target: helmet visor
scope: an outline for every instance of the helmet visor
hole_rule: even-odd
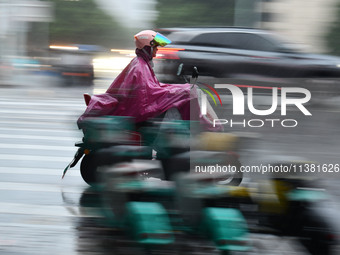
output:
[[[153,40],[154,40],[154,42],[160,46],[166,46],[166,45],[171,43],[171,40],[170,40],[166,37],[163,35],[159,33],[157,33]]]

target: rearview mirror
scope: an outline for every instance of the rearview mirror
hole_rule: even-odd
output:
[[[182,74],[183,68],[183,63],[182,63],[178,66],[177,75],[178,76],[180,76]]]

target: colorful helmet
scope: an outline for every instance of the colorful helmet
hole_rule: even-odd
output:
[[[135,43],[137,48],[140,49],[144,48],[145,46],[149,46],[151,47],[156,45],[159,46],[164,46],[171,43],[171,39],[170,41],[168,38],[161,34],[157,32],[150,30],[143,30],[135,35],[134,37]]]

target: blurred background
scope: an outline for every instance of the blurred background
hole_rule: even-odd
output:
[[[115,254],[139,254],[116,228],[112,228],[98,219],[105,218],[98,212],[100,196],[81,179],[79,164],[61,180],[62,171],[72,159],[77,149],[73,144],[83,137],[76,125],[77,118],[85,111],[83,93],[95,94],[104,92],[115,78],[131,60],[135,56],[133,35],[143,29],[155,29],[168,33],[190,27],[246,27],[248,32],[254,28],[275,33],[305,52],[318,55],[305,60],[294,52],[279,52],[292,62],[282,62],[288,67],[302,59],[303,67],[324,68],[334,71],[340,69],[340,0],[295,1],[291,0],[99,0],[0,0],[0,216],[0,234],[0,250],[0,254],[112,254],[113,246]],[[318,93],[312,94],[313,101],[306,106],[313,116],[303,116],[298,109],[289,109],[287,118],[296,119],[299,123],[296,128],[270,127],[256,128],[236,126],[224,128],[242,138],[242,145],[238,151],[241,164],[248,166],[270,162],[315,162],[329,169],[339,169],[340,139],[339,123],[340,119],[339,76],[330,79],[326,75],[321,81],[313,78],[306,81],[319,88]],[[312,185],[307,188],[325,191],[330,199],[323,203],[318,203],[319,196],[313,195],[313,206],[303,204],[296,208],[304,214],[298,214],[293,209],[288,216],[299,215],[300,219],[312,219],[300,228],[312,230],[307,234],[316,235],[302,240],[310,245],[303,246],[297,238],[297,231],[288,237],[283,232],[269,231],[265,236],[259,235],[252,236],[256,249],[249,254],[339,254],[338,209],[329,212],[323,209],[337,208],[340,204],[340,183],[338,171],[327,171],[315,176],[307,174],[302,179],[313,177]],[[271,179],[268,175],[246,173],[238,191],[232,194],[249,194],[252,189],[263,188],[261,192],[255,192],[252,198],[257,198],[267,210],[272,211],[272,202],[281,201],[281,197],[268,184],[262,185],[263,179]],[[182,242],[186,244],[184,254],[219,254],[218,250],[210,243],[201,243],[193,238]],[[213,106],[219,116],[229,119],[232,106],[230,96],[222,97],[223,107]],[[271,105],[271,96],[258,93],[254,99],[257,108],[266,109]],[[291,83],[290,79],[266,77],[258,85],[278,84],[283,87]],[[210,84],[232,82],[229,77],[200,76],[199,80]],[[325,250],[307,251],[314,239],[321,240],[333,243],[319,246]],[[244,204],[243,208],[251,214],[261,206]],[[337,87],[337,94],[329,96],[328,85]],[[263,55],[253,58],[257,64],[267,57]],[[159,65],[167,62],[160,53]],[[271,118],[282,118],[278,110]],[[244,118],[258,118],[247,112]],[[198,60],[203,51],[194,55]],[[281,66],[281,58],[275,57]],[[269,67],[275,62],[266,62]],[[247,80],[253,84],[258,80]],[[330,231],[329,225],[337,229]]]
[[[96,77],[101,77],[100,71],[111,70],[117,68],[114,57],[126,57],[133,53],[134,47],[131,35],[143,29],[152,29],[170,27],[197,26],[237,26],[267,29],[278,33],[289,41],[301,44],[311,52],[318,53],[340,54],[338,40],[340,32],[339,26],[340,18],[338,1],[334,0],[320,1],[311,1],[307,3],[298,3],[292,0],[279,1],[258,0],[254,1],[248,0],[183,1],[136,1],[132,0],[126,1],[84,0],[32,1],[16,0],[11,1],[1,0],[0,16],[1,20],[0,32],[1,48],[0,54],[1,70],[1,81],[13,79],[13,72],[22,71],[37,71],[41,74],[56,71],[58,64],[68,62],[62,59],[63,51],[50,51],[50,46],[91,45],[95,47],[80,49],[74,48],[73,51],[81,51],[91,56],[96,72]],[[133,50],[127,52],[118,50]],[[124,61],[119,68],[124,67]]]

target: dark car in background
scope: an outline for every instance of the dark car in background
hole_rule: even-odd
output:
[[[62,46],[54,45],[50,45],[50,56],[54,59],[52,65],[53,70],[57,75],[61,77],[64,85],[93,85],[94,75],[93,56],[104,50],[100,46],[94,45],[85,45],[75,44],[73,45]]]
[[[197,66],[201,75],[228,78],[244,78],[252,80],[258,80],[272,78],[279,80],[283,80],[287,78],[335,78],[340,77],[340,58],[326,55],[306,53],[291,43],[288,43],[278,35],[265,30],[247,28],[226,27],[222,28],[178,28],[160,29],[159,31],[164,34],[172,40],[171,44],[163,48],[159,48],[157,56],[155,60],[155,72],[160,80],[175,82],[177,69],[180,63],[184,63],[184,73],[190,74],[193,66]]]

